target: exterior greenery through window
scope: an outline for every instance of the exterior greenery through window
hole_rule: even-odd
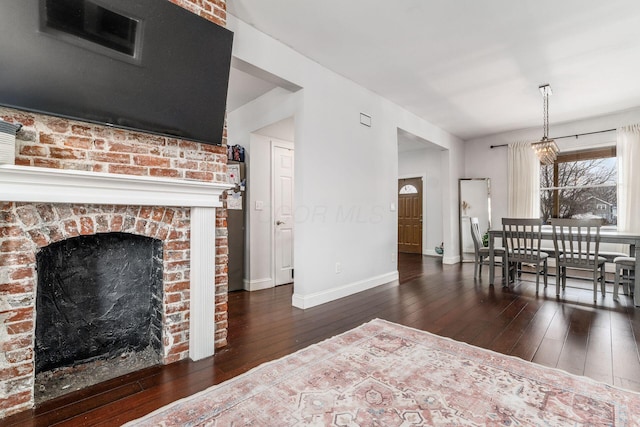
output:
[[[615,146],[599,149],[559,154],[555,163],[551,165],[541,165],[540,177],[541,187],[541,216],[546,224],[549,218],[603,218],[603,225],[617,225],[617,167]]]

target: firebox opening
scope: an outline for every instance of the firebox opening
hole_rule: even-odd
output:
[[[36,304],[35,362],[36,368],[36,401],[42,401],[87,385],[85,377],[96,383],[119,375],[159,363],[162,349],[162,242],[152,238],[124,233],[105,233],[71,238],[45,247],[37,255],[38,278]],[[84,378],[79,386],[73,376]]]

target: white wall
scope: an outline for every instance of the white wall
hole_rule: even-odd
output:
[[[441,149],[426,148],[410,151],[400,152],[398,156],[398,170],[399,178],[423,177],[423,255],[437,255],[434,248],[443,242],[443,216],[442,193],[442,184]]]
[[[517,141],[538,141],[542,136],[542,125],[538,128],[532,128],[498,134],[472,140],[465,141],[465,178],[483,178],[487,177],[491,179],[492,226],[499,226],[502,218],[508,215],[507,162],[507,147],[502,147],[491,149],[491,145],[506,144]],[[553,137],[578,134],[615,128],[635,123],[640,123],[640,107],[614,114],[559,124],[551,123],[549,135]],[[561,151],[593,148],[598,146],[615,145],[615,132],[606,133],[556,140]]]
[[[265,124],[251,125],[251,108],[259,121],[284,109],[274,101],[257,109],[266,99],[260,98],[244,107],[229,114],[229,142],[249,146],[253,144],[247,133],[288,116],[295,116],[295,212],[296,216],[294,252],[295,264],[295,280],[293,302],[296,307],[307,308],[397,279],[397,213],[389,208],[397,202],[398,157],[397,152],[397,129],[401,128],[442,148],[443,216],[443,238],[446,247],[458,248],[457,207],[457,181],[464,169],[463,146],[461,141],[383,98],[330,71],[235,18],[229,15],[228,28],[235,32],[233,56],[303,88],[295,94],[295,102],[284,96],[282,101],[295,108]],[[372,116],[372,127],[366,127],[359,123],[361,111]],[[268,255],[251,251],[250,258]],[[336,263],[341,263],[341,272],[336,274]],[[237,118],[242,124],[233,123]]]

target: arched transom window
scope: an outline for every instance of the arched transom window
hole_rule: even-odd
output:
[[[408,184],[406,185],[405,185],[399,190],[399,194],[417,194],[418,192],[417,188],[414,185]]]

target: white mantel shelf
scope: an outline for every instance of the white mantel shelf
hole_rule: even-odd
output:
[[[12,165],[0,165],[0,200],[10,202],[113,204],[127,205],[205,207],[222,207],[220,199],[222,192],[234,186],[229,184],[140,176],[114,174],[72,170],[44,168]]]

